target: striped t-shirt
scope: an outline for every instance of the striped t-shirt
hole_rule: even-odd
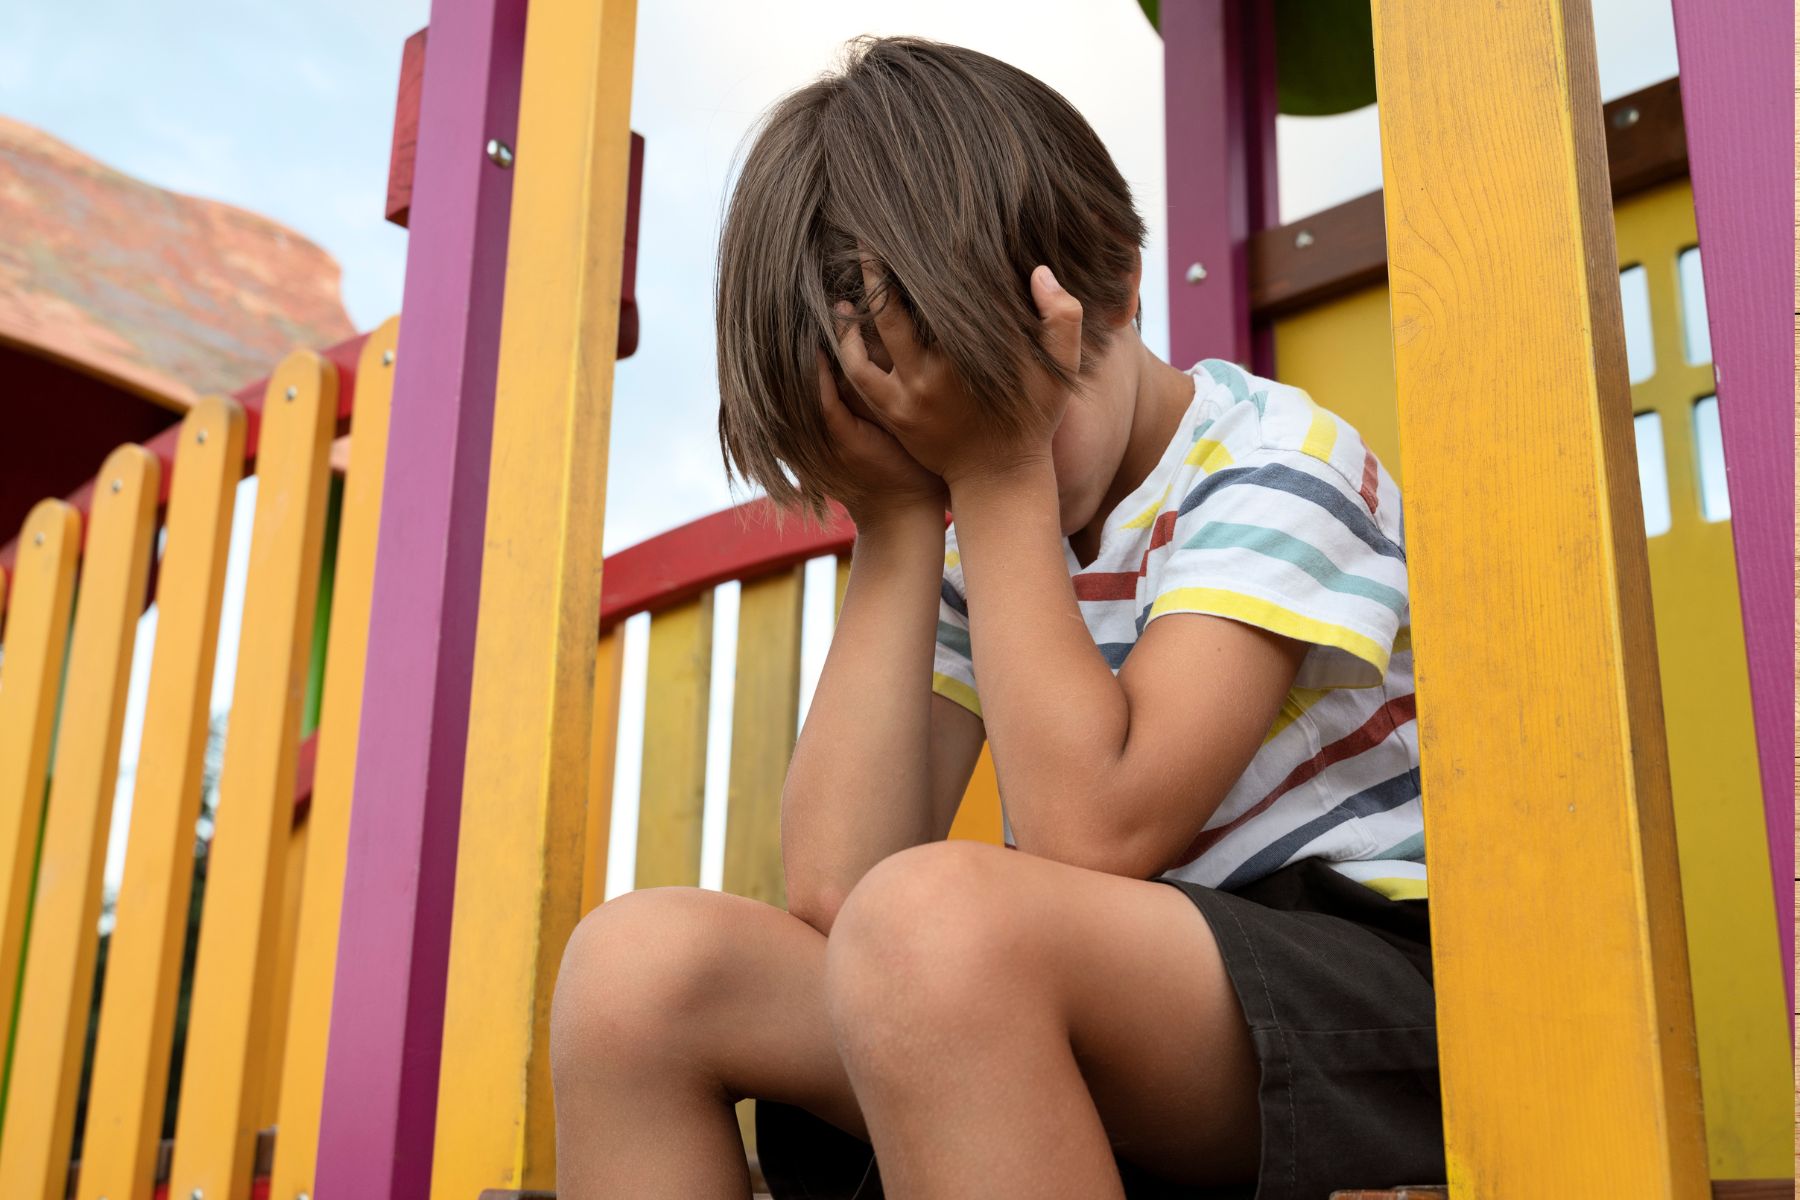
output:
[[[1065,540],[1065,557],[1085,623],[1116,674],[1150,621],[1166,613],[1195,612],[1232,618],[1311,643],[1277,718],[1252,761],[1201,832],[1165,874],[1207,885],[1236,888],[1301,858],[1315,857],[1392,898],[1425,896],[1423,830],[1401,498],[1396,484],[1353,427],[1297,390],[1210,358],[1192,368],[1196,395],[1154,471],[1106,518],[1096,561],[1082,568]],[[948,536],[933,690],[980,714],[960,560],[953,525]]]

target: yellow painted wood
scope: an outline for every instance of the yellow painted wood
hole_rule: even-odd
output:
[[[1401,437],[1408,456],[1408,529],[1449,1178],[1456,1200],[1532,1195],[1549,1185],[1564,1194],[1700,1198],[1708,1189],[1693,1021],[1632,430],[1591,23],[1585,0],[1540,0],[1448,10],[1407,0],[1375,0],[1375,31]]]
[[[0,1023],[0,1045],[10,1029],[35,860],[44,809],[46,778],[68,636],[77,557],[81,538],[79,513],[60,500],[43,500],[29,512],[21,528],[0,677]]]
[[[743,584],[741,588],[734,696],[723,887],[728,892],[785,908],[785,888],[780,839],[781,796],[796,737],[800,678],[800,652],[804,567]]]
[[[184,419],[172,474],[156,597],[158,615],[123,876],[118,894],[97,1037],[78,1194],[80,1200],[149,1200],[162,1119],[193,865],[194,830],[201,803],[201,783],[221,600],[237,481],[241,478],[246,424],[242,410],[229,398],[210,396],[199,401]]]
[[[286,357],[271,377],[265,397],[257,471],[259,479],[236,676],[226,741],[188,1026],[205,1034],[187,1040],[169,1194],[187,1197],[198,1188],[208,1200],[245,1200],[249,1192],[270,1022],[300,719],[318,580],[328,482],[328,453],[337,404],[336,369],[311,351],[298,351]]]
[[[604,901],[606,888],[621,685],[624,635],[622,626],[615,626],[599,638],[595,659],[595,687],[588,794],[584,840],[585,846],[580,910],[583,915]]]
[[[282,873],[283,881],[273,971],[268,998],[269,1014],[262,1044],[261,1095],[256,1107],[258,1129],[277,1126],[285,1044],[289,1023],[299,919],[312,829],[309,812],[294,824],[279,852],[284,858]]]
[[[999,845],[1004,844],[1004,833],[998,784],[990,748],[985,743],[947,836],[951,839],[974,840]]]
[[[278,1128],[270,1194],[288,1200],[301,1194],[316,1195],[314,1177],[360,715],[373,577],[397,346],[398,318],[389,318],[370,335],[359,358],[331,614],[312,797],[307,816],[309,844],[296,934],[277,1120]]]
[[[714,608],[711,591],[701,597],[652,616],[649,645],[636,862],[635,888],[676,885],[699,885],[706,765]]]
[[[0,1141],[0,1196],[62,1200],[66,1187],[82,1055],[97,951],[102,879],[137,620],[144,608],[160,475],[157,458],[139,445],[126,445],[109,454],[97,476],[66,673],[57,767],[51,782],[12,1058],[13,1085]]]
[[[496,398],[488,506],[445,1010],[432,1188],[437,1200],[466,1200],[483,1189],[554,1187],[554,1123],[548,1049],[548,1016],[557,967],[581,905],[584,811],[590,780],[595,632],[601,585],[601,539],[629,165],[629,118],[636,17],[635,0],[570,0],[534,8],[527,27]]]
[[[848,586],[851,564],[851,557],[846,555],[836,559],[834,617],[841,612],[844,598]]]
[[[1307,391],[1318,404],[1340,416],[1353,425],[1398,484],[1402,479],[1388,287],[1382,283],[1278,319],[1274,327],[1278,379]]]

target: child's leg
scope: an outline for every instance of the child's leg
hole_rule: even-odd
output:
[[[1185,1183],[1247,1182],[1256,1176],[1259,1149],[1258,1070],[1247,1026],[1206,920],[1182,892],[1165,884],[1122,878],[986,845],[964,842],[923,845],[889,857],[870,871],[848,897],[829,938],[825,984],[828,1014],[874,1144],[887,1194],[907,1200],[1009,1196],[1098,1198],[1123,1195],[1112,1151],[1166,1178]]]
[[[826,939],[818,931],[780,910],[752,900],[699,889],[668,887],[629,893],[606,903],[581,922],[564,954],[553,1005],[551,1037],[557,1120],[559,1200],[668,1197],[695,1200],[748,1197],[749,1182],[733,1105],[747,1095],[802,1106],[862,1138],[867,1135],[826,1023],[822,990]]]

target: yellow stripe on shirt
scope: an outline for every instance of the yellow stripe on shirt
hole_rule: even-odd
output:
[[[1149,619],[1171,612],[1192,611],[1229,617],[1301,640],[1339,648],[1372,665],[1385,676],[1389,658],[1388,648],[1376,640],[1348,628],[1305,616],[1260,598],[1216,588],[1189,587],[1172,589],[1159,595],[1151,607]]]
[[[1212,439],[1201,438],[1195,441],[1192,447],[1184,459],[1185,464],[1200,467],[1203,471],[1210,473],[1233,464],[1235,460],[1223,443]]]
[[[1427,882],[1424,878],[1384,877],[1357,881],[1392,900],[1427,899]]]
[[[933,691],[962,706],[979,717],[983,715],[977,692],[964,682],[942,673],[933,672]]]
[[[1329,463],[1338,435],[1337,423],[1329,413],[1315,406],[1310,427],[1301,447],[1302,452]]]

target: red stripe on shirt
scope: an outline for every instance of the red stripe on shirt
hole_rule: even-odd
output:
[[[1370,450],[1365,448],[1365,457],[1360,492],[1371,515],[1375,514],[1378,504],[1378,474],[1377,461]]]
[[[1323,748],[1317,755],[1295,767],[1281,783],[1249,809],[1223,826],[1203,830],[1183,853],[1176,866],[1186,866],[1229,834],[1268,808],[1283,795],[1314,778],[1330,766],[1373,748],[1383,742],[1402,724],[1416,718],[1416,702],[1414,693],[1389,700],[1356,730]]]
[[[1142,557],[1139,568],[1134,572],[1092,572],[1072,576],[1072,582],[1078,601],[1130,600],[1135,598],[1137,581],[1146,577],[1149,554],[1172,541],[1179,512],[1172,510],[1160,514],[1153,524],[1149,546]]]

